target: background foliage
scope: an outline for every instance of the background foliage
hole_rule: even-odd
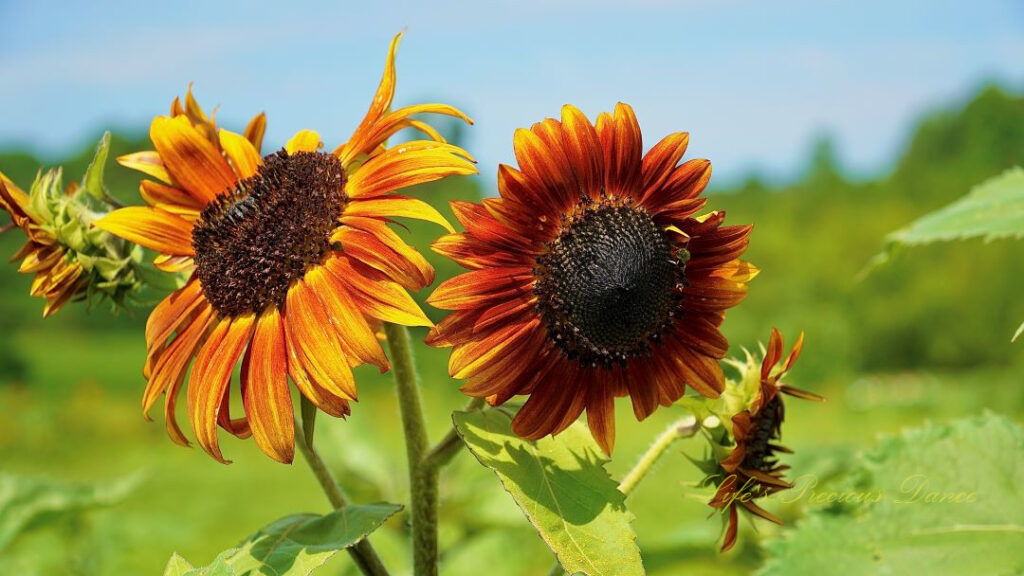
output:
[[[797,452],[789,459],[795,474],[815,473],[824,484],[846,482],[853,452],[874,446],[876,435],[935,420],[976,415],[988,407],[1019,421],[1024,414],[1024,396],[1020,390],[1024,348],[1008,341],[1024,315],[1019,286],[1024,277],[1021,244],[1008,241],[938,244],[895,253],[889,263],[859,281],[858,275],[884,246],[887,234],[966,194],[974,185],[1024,161],[1024,97],[989,86],[964,106],[934,112],[921,119],[889,174],[869,179],[848,177],[827,138],[813,146],[804,175],[790,183],[768,182],[753,175],[739,187],[714,189],[710,208],[726,208],[731,222],[755,222],[749,258],[763,270],[745,303],[731,312],[724,328],[732,343],[752,347],[776,324],[785,334],[807,331],[807,350],[791,376],[793,384],[830,396],[826,406],[791,403],[784,441]],[[8,265],[0,269],[0,472],[104,485],[141,470],[145,480],[117,506],[28,526],[0,555],[0,559],[31,574],[62,566],[68,575],[159,573],[173,550],[197,566],[212,563],[219,552],[236,545],[253,529],[300,510],[325,514],[327,504],[305,469],[278,465],[259,455],[252,444],[223,439],[236,464],[226,467],[165,440],[162,425],[147,423],[139,415],[145,310],[111,319],[106,313],[71,306],[46,322],[40,320],[42,301],[27,296],[30,279]],[[736,551],[721,558],[717,552],[718,520],[707,520],[706,498],[682,485],[699,477],[680,452],[698,448],[681,444],[628,501],[648,574],[745,574],[762,565],[767,554],[757,541],[776,538],[779,529],[760,523],[758,536],[744,534]],[[507,561],[488,567],[495,576],[545,573],[553,557],[489,472],[464,453],[442,480],[442,571],[453,575],[478,573],[478,558],[501,554]],[[388,378],[362,370],[360,402],[347,423],[321,418],[317,441],[357,502],[403,501],[404,456],[394,394]],[[444,377],[447,352],[422,348],[419,357],[434,437],[451,426],[448,412],[464,403],[455,383]],[[662,410],[644,424],[634,423],[625,404],[619,404],[617,456],[606,468],[619,479],[653,435],[678,414]],[[67,174],[81,174],[92,155],[92,142],[71,157],[42,160],[14,149],[0,155],[0,170],[26,186],[41,164],[64,164]],[[373,535],[374,543],[398,571],[407,570],[405,514],[398,513]],[[420,195],[441,207],[450,199],[472,199],[493,191],[493,182],[465,179],[425,187]],[[111,165],[106,182],[118,197],[134,202],[137,177]],[[769,505],[789,522],[823,507],[802,500]],[[124,132],[113,137],[112,155],[149,147],[144,138]],[[409,222],[409,233],[423,251],[439,228]],[[21,240],[11,233],[0,237],[0,254],[14,254]],[[433,258],[440,281],[457,271],[452,263]],[[346,571],[349,560],[339,553],[327,564]]]

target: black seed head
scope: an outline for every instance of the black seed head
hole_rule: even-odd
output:
[[[220,314],[233,317],[249,312],[260,313],[270,304],[283,304],[289,285],[303,276],[311,265],[321,262],[330,247],[329,239],[347,199],[344,192],[346,176],[340,161],[331,154],[308,152],[289,154],[282,150],[266,157],[258,172],[220,195],[204,209],[193,230],[193,247],[195,252],[196,274],[209,301]]]
[[[648,213],[641,208],[603,200],[581,203],[574,215],[563,219],[561,232],[548,246],[547,252],[537,259],[535,293],[538,298],[538,309],[545,321],[552,341],[569,357],[588,365],[609,368],[615,365],[624,365],[631,357],[649,354],[674,316],[679,314],[680,287],[684,281],[686,252],[673,246]]]
[[[745,457],[740,467],[771,473],[778,464],[776,453],[777,447],[774,442],[780,439],[781,427],[784,417],[784,405],[780,396],[776,395],[753,416],[753,427],[751,431],[751,437],[746,439],[745,445]]]

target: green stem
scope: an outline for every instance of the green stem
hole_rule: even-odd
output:
[[[641,457],[637,463],[620,483],[619,489],[626,497],[631,493],[659,459],[676,440],[693,436],[700,428],[699,422],[691,416],[677,421],[670,426],[661,434]]]
[[[413,540],[414,572],[415,576],[437,576],[438,572],[438,468],[429,468],[422,465],[428,449],[427,434],[418,380],[408,330],[403,326],[385,323],[385,331],[389,347],[405,437],[410,485],[410,509]]]
[[[340,509],[347,505],[347,499],[323,460],[313,447],[306,440],[300,424],[296,422],[295,429],[300,431],[295,437],[298,448],[320,485],[331,504],[336,509]],[[388,573],[376,551],[368,539],[364,539],[346,549],[364,576],[388,576]]]
[[[454,426],[440,442],[439,442],[423,457],[422,466],[424,470],[439,470],[448,464],[461,450],[465,446]],[[484,398],[473,398],[464,409],[464,411],[475,411],[481,409],[485,404]]]
[[[627,474],[619,485],[619,491],[628,497],[661,457],[676,440],[693,436],[700,428],[700,424],[694,417],[688,416],[672,424],[661,434],[641,457],[637,463]],[[547,576],[562,576],[565,572],[557,559],[549,572]]]

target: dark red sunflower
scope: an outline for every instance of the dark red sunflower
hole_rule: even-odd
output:
[[[630,395],[636,417],[641,420],[682,396],[687,385],[707,396],[717,396],[724,386],[720,362],[729,347],[718,329],[726,310],[743,300],[756,268],[738,259],[747,246],[751,226],[723,226],[723,211],[694,217],[707,201],[699,196],[712,173],[708,160],[692,160],[678,165],[688,144],[688,133],[670,134],[644,155],[640,129],[630,106],[619,103],[613,114],[602,113],[594,126],[575,106],[564,106],[561,121],[548,119],[515,133],[514,146],[519,168],[499,166],[499,196],[482,203],[453,203],[453,210],[467,232],[441,237],[433,248],[471,271],[442,283],[428,300],[433,306],[454,311],[427,336],[431,345],[453,347],[449,365],[451,376],[469,380],[461,390],[498,406],[517,394],[530,396],[512,423],[516,434],[533,439],[560,432],[577,419],[585,408],[592,433],[608,454],[614,444],[614,397]]]
[[[789,466],[779,463],[777,453],[792,453],[779,443],[784,415],[784,404],[780,392],[805,399],[824,400],[821,396],[782,384],[781,379],[791,368],[801,352],[803,341],[802,333],[783,364],[776,368],[783,355],[783,339],[779,331],[773,328],[767,350],[761,366],[760,386],[748,409],[737,414],[731,419],[735,446],[726,458],[720,462],[721,469],[715,478],[720,484],[709,505],[720,510],[728,510],[729,516],[722,551],[730,550],[736,541],[738,522],[738,507],[742,507],[753,514],[777,524],[783,523],[779,518],[760,507],[755,500],[792,487],[782,476]]]

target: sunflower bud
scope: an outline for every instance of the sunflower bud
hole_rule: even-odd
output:
[[[12,224],[25,234],[27,241],[11,260],[21,262],[18,272],[35,274],[29,294],[47,299],[43,313],[45,317],[54,313],[69,301],[87,300],[91,303],[107,298],[117,306],[124,306],[129,297],[141,288],[141,248],[92,226],[93,222],[104,215],[111,207],[112,200],[103,185],[103,166],[108,153],[110,137],[108,132],[99,143],[96,154],[80,184],[63,185],[63,174],[60,168],[40,171],[27,194],[0,172],[0,207],[10,215]]]

